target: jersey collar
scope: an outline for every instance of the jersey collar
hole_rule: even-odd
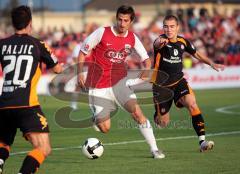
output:
[[[115,36],[119,37],[117,33],[115,31],[113,27],[114,26],[111,26],[111,30]],[[127,37],[128,33],[128,29],[124,36],[121,37]]]

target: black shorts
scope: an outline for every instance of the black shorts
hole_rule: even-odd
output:
[[[173,101],[174,101],[175,105],[180,108],[184,106],[182,104],[178,102],[180,98],[188,94],[192,94],[194,95],[191,88],[189,86],[187,81],[184,78],[172,86],[166,87],[158,87],[160,86],[153,85],[153,92],[155,108],[155,115],[163,115],[169,112],[170,109]],[[164,100],[162,100],[162,95],[160,95],[167,92],[162,92],[168,90],[172,91],[173,95],[169,98]]]
[[[47,121],[42,111],[40,106],[33,106],[35,107],[25,108],[5,109],[0,109],[0,141],[1,141],[8,145],[12,145],[17,131],[17,128],[21,128],[20,129],[24,136],[25,135],[30,132],[38,132],[42,133],[45,132],[49,132],[49,129]]]

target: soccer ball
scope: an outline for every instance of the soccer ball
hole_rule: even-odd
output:
[[[96,159],[100,157],[103,153],[104,149],[103,144],[96,138],[88,138],[85,142],[83,146],[82,147],[82,152],[87,158],[92,159]]]

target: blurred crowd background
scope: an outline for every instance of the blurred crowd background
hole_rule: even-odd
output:
[[[164,14],[160,13],[152,17],[152,19],[146,26],[140,21],[143,16],[140,10],[136,14],[136,18],[132,26],[131,30],[135,32],[143,43],[150,57],[153,58],[153,52],[152,43],[159,35],[163,33],[162,28],[162,22],[165,14],[173,14],[177,15],[180,21],[181,29],[180,35],[181,35],[190,40],[198,50],[216,62],[224,64],[228,66],[240,65],[240,10],[235,10],[229,15],[220,14],[216,12],[211,13],[205,8],[196,9],[193,7],[190,8],[183,9],[179,8],[174,10],[170,9],[165,10]],[[38,38],[45,41],[52,49],[55,54],[59,59],[60,62],[67,64],[71,64],[75,63],[75,57],[83,40],[92,32],[100,26],[105,26],[104,24],[100,24],[96,22],[92,22],[85,21],[84,26],[80,29],[69,30],[63,27],[51,27],[47,26],[44,28],[34,28],[33,35]],[[183,63],[185,68],[202,68],[205,66],[196,60],[191,58],[189,54],[185,54]],[[129,69],[136,69],[141,67],[137,54],[132,54],[127,61]],[[1,25],[0,38],[6,38],[14,32],[10,25]],[[115,25],[113,21],[111,25]]]

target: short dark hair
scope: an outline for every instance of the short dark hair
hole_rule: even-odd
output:
[[[27,6],[22,5],[22,6],[17,7],[13,9],[12,8],[11,15],[13,27],[16,29],[19,30],[26,28],[29,23],[32,19],[32,16],[30,8]]]
[[[121,6],[117,9],[116,16],[117,19],[118,17],[118,15],[121,14],[130,14],[130,18],[132,22],[135,18],[135,12],[133,8],[133,7],[127,5],[123,5]]]
[[[166,16],[165,17],[163,21],[163,23],[166,21],[171,20],[175,20],[178,26],[179,22],[179,19],[174,15],[171,14]]]

